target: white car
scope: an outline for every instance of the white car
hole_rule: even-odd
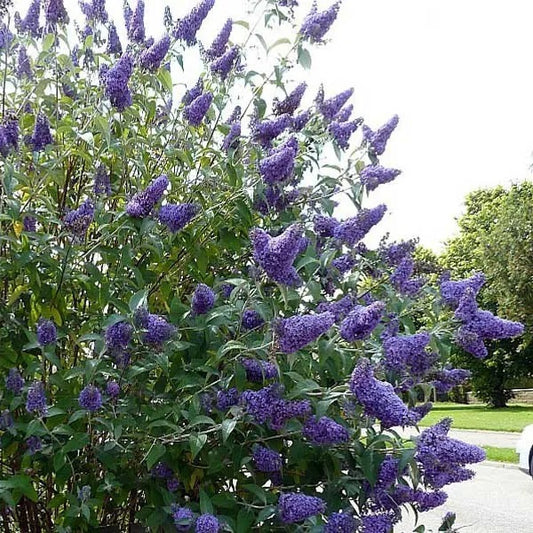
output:
[[[524,428],[516,445],[516,451],[519,455],[519,468],[533,476],[533,423]]]

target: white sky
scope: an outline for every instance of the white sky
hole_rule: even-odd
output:
[[[395,182],[379,187],[367,204],[386,203],[390,211],[375,233],[389,231],[394,239],[419,236],[422,244],[438,250],[456,230],[455,218],[461,214],[464,196],[475,188],[520,181],[530,176],[529,168],[533,149],[533,71],[531,64],[533,53],[533,2],[528,0],[344,0],[338,19],[329,34],[331,41],[327,46],[312,49],[313,65],[309,81],[315,85],[324,80],[327,95],[333,95],[348,87],[354,86],[355,117],[361,115],[372,128],[378,127],[396,113],[400,116],[400,123],[382,159],[384,165],[402,169],[403,173]],[[164,5],[169,3],[175,17],[184,15],[198,0],[146,0],[147,35],[161,36]],[[247,2],[243,0],[218,0],[200,33],[208,44],[228,15],[238,18]],[[122,23],[122,0],[107,0],[108,9]],[[302,0],[296,17],[302,17],[311,6],[312,0]],[[15,0],[16,7],[25,12],[28,0]],[[64,0],[69,11],[77,7],[77,0]],[[319,7],[328,6],[334,0],[320,0]],[[352,214],[341,206],[341,215],[348,216]]]

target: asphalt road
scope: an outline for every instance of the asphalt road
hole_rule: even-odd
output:
[[[468,443],[480,446],[486,445],[490,446],[514,449],[520,437],[520,432],[505,432],[481,430],[452,429],[449,431],[448,436]],[[413,427],[408,427],[404,428],[393,428],[403,436],[408,437],[413,436],[417,436],[419,433],[417,429]],[[425,428],[421,427],[421,431]],[[531,531],[533,532],[533,527]]]
[[[445,488],[449,496],[447,503],[435,510],[420,515],[419,523],[426,525],[426,531],[437,532],[443,515],[448,511],[454,511],[457,515],[456,526],[461,528],[460,533],[533,533],[533,481],[530,476],[515,468],[505,467],[486,463],[482,463],[473,467],[477,475],[471,480],[462,483],[458,483]],[[411,516],[406,518],[394,528],[394,533],[403,533],[412,532],[415,519]]]

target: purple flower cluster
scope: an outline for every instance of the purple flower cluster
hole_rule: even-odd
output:
[[[213,290],[209,287],[203,283],[199,283],[196,287],[192,299],[191,307],[193,315],[198,315],[207,313],[213,307],[215,300],[215,294]]]
[[[158,213],[158,218],[161,223],[165,224],[172,233],[175,233],[185,227],[196,215],[200,211],[200,207],[198,204],[190,203],[184,203],[182,204],[167,204],[161,207]]]
[[[126,207],[127,214],[133,217],[140,218],[146,217],[150,214],[157,202],[159,202],[169,184],[169,181],[166,175],[162,175],[152,181],[146,189],[137,193],[131,198]]]
[[[41,450],[42,448],[42,443],[41,439],[37,436],[33,435],[34,436],[30,436],[26,441],[26,443],[30,455],[34,455],[36,452]]]
[[[134,12],[130,16],[126,23],[128,38],[132,41],[143,45],[145,38],[144,15],[145,5],[144,0],[137,0],[137,4]]]
[[[318,419],[314,416],[307,419],[302,432],[303,436],[309,440],[313,445],[332,445],[344,443],[348,441],[350,437],[348,430],[343,426],[332,419],[328,417],[324,416]]]
[[[255,468],[260,472],[269,473],[280,472],[282,469],[283,459],[280,453],[258,444],[253,451],[253,460]]]
[[[348,121],[342,122],[334,121],[329,125],[328,130],[337,144],[340,148],[346,150],[349,146],[349,141],[352,135],[362,123],[363,119],[359,118],[352,121]]]
[[[91,412],[95,412],[102,407],[102,396],[100,390],[96,386],[92,385],[88,385],[81,391],[78,400],[79,406]]]
[[[425,282],[425,278],[421,277],[411,278],[414,270],[414,260],[409,256],[405,256],[390,277],[391,284],[402,294],[410,296],[415,296],[419,291]]]
[[[106,167],[103,163],[97,169],[94,176],[94,191],[95,195],[99,195],[104,194],[108,196],[111,195],[111,186],[110,177]]]
[[[186,106],[183,111],[183,116],[191,126],[197,127],[201,124],[211,105],[213,97],[210,92],[205,92],[191,101],[191,103]]]
[[[452,420],[448,418],[423,431],[417,439],[415,457],[423,474],[425,483],[435,489],[439,489],[448,484],[468,480],[474,475],[473,471],[466,469],[465,465],[479,462],[485,460],[485,452],[479,447],[450,438],[448,434]]]
[[[303,38],[311,41],[312,42],[321,42],[337,17],[340,6],[340,1],[337,1],[326,10],[321,12],[317,12],[317,5],[315,0],[309,13],[305,18],[299,31]]]
[[[154,73],[159,68],[169,49],[170,45],[170,37],[166,35],[143,52],[142,53],[139,58],[139,65],[143,68]]]
[[[161,347],[166,342],[175,334],[175,327],[164,319],[166,318],[159,315],[153,314],[147,314],[141,325],[146,330],[142,339],[144,343],[157,347]]]
[[[185,41],[190,46],[196,43],[196,35],[206,17],[214,5],[214,0],[202,0],[199,4],[192,9],[190,13],[178,21],[174,31],[174,38]]]
[[[426,491],[409,487],[404,485],[399,485],[394,493],[394,498],[398,504],[405,503],[412,503],[419,512],[425,512],[444,504],[447,499],[447,494],[441,490],[431,491]]]
[[[358,524],[357,520],[350,514],[343,512],[333,513],[328,517],[328,521],[324,528],[324,533],[356,533]]]
[[[279,385],[275,384],[256,391],[252,390],[247,390],[242,393],[241,398],[247,412],[253,419],[256,423],[261,424],[268,422],[271,428],[275,430],[281,430],[287,421],[292,418],[308,416],[311,412],[311,406],[309,400],[289,401],[281,398],[282,389]]]
[[[39,416],[46,416],[48,410],[45,391],[43,382],[39,381],[34,381],[30,387],[27,394],[26,405],[26,410],[30,413],[35,413]]]
[[[115,399],[119,396],[120,392],[120,386],[116,381],[112,380],[107,383],[106,388],[106,392],[109,397],[113,399]]]
[[[239,391],[235,388],[230,388],[230,389],[218,391],[217,396],[217,409],[224,411],[238,404],[240,399],[240,395]]]
[[[345,122],[349,120],[353,111],[353,104],[351,104],[344,107],[334,116],[334,120],[337,122]]]
[[[384,513],[380,512],[378,513],[372,513],[366,514],[361,517],[361,527],[362,525],[361,533],[390,533],[392,530],[394,520],[394,516],[390,513]]]
[[[363,137],[367,142],[372,153],[376,155],[381,155],[385,152],[386,145],[392,133],[398,124],[399,120],[399,116],[394,115],[386,124],[374,132],[366,125],[363,126]]]
[[[280,351],[287,354],[296,352],[310,343],[314,341],[324,333],[328,331],[335,322],[335,317],[332,312],[327,311],[322,313],[314,315],[296,315],[289,318],[279,320],[276,326],[276,332],[279,337],[278,343]]]
[[[467,370],[462,369],[444,368],[443,370],[437,371],[433,377],[432,385],[435,387],[436,392],[441,394],[449,392],[453,388],[460,385],[471,376],[471,372]]]
[[[92,0],[89,2],[81,1],[79,2],[81,11],[86,17],[90,21],[105,23],[108,21],[108,14],[106,10],[106,0]]]
[[[19,129],[19,125],[18,120],[13,113],[7,113],[4,122],[2,126],[0,126],[0,131],[2,132],[5,139],[10,148],[17,149],[18,147]]]
[[[307,87],[307,83],[303,82],[296,87],[283,101],[279,101],[275,98],[273,106],[273,111],[275,115],[282,115],[286,114],[291,115],[296,111],[300,104],[303,96]]]
[[[24,76],[28,79],[32,79],[33,75],[31,68],[30,61],[25,47],[21,45],[18,51],[17,63],[16,76],[20,81]]]
[[[22,20],[17,12],[15,15],[15,19],[17,30],[21,33],[27,33],[36,38],[40,36],[41,32],[41,28],[39,24],[40,8],[41,0],[32,0],[26,15]]]
[[[6,388],[16,395],[20,394],[25,383],[24,379],[20,373],[17,368],[11,368],[8,373],[8,375],[5,380]]]
[[[173,471],[166,462],[159,462],[153,466],[150,472],[153,477],[161,479],[167,479],[173,477]]]
[[[426,346],[429,344],[430,338],[429,334],[425,333],[417,333],[419,334],[400,336],[392,336],[386,339],[383,345],[385,366],[387,369],[399,372],[406,371],[408,366],[414,375],[419,375],[424,373],[428,370],[426,362],[432,363],[431,359],[425,351]]]
[[[441,280],[440,287],[441,297],[446,304],[455,309],[459,304],[462,297],[467,289],[471,289],[476,296],[485,282],[485,277],[483,273],[479,272],[467,279],[455,281],[451,281],[449,277],[449,273],[443,276]]]
[[[488,351],[484,343],[485,340],[510,338],[522,335],[525,327],[521,323],[503,319],[486,310],[479,310],[477,306],[475,290],[471,288],[467,288],[460,299],[459,304],[455,312],[454,317],[463,323],[456,335],[456,342],[466,351],[478,358],[483,358],[488,355]]]
[[[195,533],[218,533],[220,529],[220,524],[218,520],[214,515],[210,514],[202,514],[197,518],[195,526]]]
[[[292,122],[291,115],[285,114],[271,120],[255,121],[252,127],[252,140],[267,148],[271,146],[272,140],[279,136],[284,131],[291,126]]]
[[[213,61],[210,65],[210,69],[212,73],[217,75],[223,80],[225,80],[231,70],[238,61],[239,55],[239,46],[233,46],[226,51],[223,55]]]
[[[278,511],[281,521],[286,524],[289,524],[303,521],[315,515],[324,513],[326,508],[326,503],[320,498],[299,493],[282,493],[279,498],[278,503]]]
[[[334,230],[334,236],[349,246],[353,246],[362,239],[363,239],[373,226],[380,222],[384,215],[387,209],[384,204],[381,204],[376,207],[369,209],[362,208],[356,216],[348,219],[338,224],[338,225]]]
[[[26,215],[23,220],[23,228],[25,232],[36,232],[37,228],[37,221],[34,217]]]
[[[301,281],[293,265],[295,258],[307,245],[307,241],[303,235],[303,228],[297,224],[293,224],[277,237],[272,237],[263,230],[258,228],[253,229],[251,233],[251,238],[253,246],[253,252],[254,258],[267,274],[270,278],[279,283],[290,286],[297,286]]]
[[[265,183],[272,185],[283,182],[289,179],[294,171],[295,159],[298,149],[298,143],[294,137],[292,137],[279,148],[275,150],[268,156],[259,161],[259,167],[260,174]]]
[[[57,332],[56,327],[53,321],[51,320],[41,318],[38,322],[37,329],[37,339],[40,345],[43,346],[49,345],[55,343],[57,339]]]
[[[47,25],[49,29],[55,28],[56,25],[61,23],[66,24],[69,22],[68,14],[65,8],[62,0],[48,0],[46,4],[45,11],[45,18]]]
[[[356,263],[356,259],[349,254],[343,254],[337,258],[332,261],[332,266],[337,269],[340,274],[344,274],[349,271],[354,267]]]
[[[213,41],[209,49],[205,51],[205,54],[208,59],[212,61],[218,58],[224,54],[230,35],[232,31],[233,23],[232,19],[227,19],[227,20],[219,33]]]
[[[51,134],[49,121],[47,117],[44,113],[40,112],[37,116],[35,122],[34,130],[31,138],[30,143],[34,151],[38,152],[43,150],[46,146],[52,144],[53,142],[52,134]]]
[[[340,93],[335,96],[325,100],[320,101],[318,104],[318,108],[319,110],[326,120],[330,121],[334,119],[339,120],[338,114],[341,109],[348,100],[352,95],[355,89],[351,88]]]
[[[107,54],[122,55],[122,47],[118,33],[116,27],[114,23],[110,23],[108,31],[108,39],[106,51]]]
[[[302,130],[307,124],[311,118],[311,114],[310,110],[305,110],[300,113],[293,118],[292,123],[292,129],[294,132],[298,132]]]
[[[245,370],[247,380],[256,383],[263,383],[264,380],[274,379],[279,377],[279,373],[275,364],[268,361],[256,360],[257,359],[242,358],[240,361]]]
[[[189,531],[193,521],[193,514],[191,510],[185,507],[174,507],[172,510],[172,516],[177,531],[181,532],[185,532]]]
[[[374,417],[380,420],[383,427],[387,428],[395,426],[415,425],[422,417],[421,410],[408,409],[401,399],[396,394],[394,389],[390,383],[380,381],[375,378],[371,362],[368,359],[360,358],[352,374],[350,382],[350,390],[355,396],[358,402],[364,407],[366,415]]]
[[[133,71],[133,60],[132,56],[126,53],[117,61],[115,65],[103,74],[102,79],[106,96],[110,101],[112,106],[116,108],[118,111],[122,111],[132,104],[132,96],[129,88],[128,83]]]
[[[264,321],[260,314],[256,311],[252,309],[248,309],[243,312],[242,319],[241,323],[244,330],[250,330],[255,329],[263,325]]]
[[[316,309],[317,313],[323,313],[328,311],[332,313],[335,318],[335,322],[338,323],[356,307],[356,302],[352,295],[349,294],[334,302],[323,302],[319,303]]]
[[[105,335],[106,346],[109,351],[122,351],[127,348],[131,340],[133,329],[131,325],[123,320],[110,325],[106,330]]]
[[[333,237],[336,229],[340,224],[338,220],[332,217],[327,216],[323,215],[316,215],[313,220],[314,225],[313,227],[316,234],[321,237]]]
[[[95,210],[94,205],[90,199],[86,199],[79,208],[68,212],[63,219],[63,224],[66,230],[75,238],[79,240],[83,240],[90,225],[93,220]]]
[[[380,185],[393,181],[401,172],[401,170],[386,168],[380,165],[370,165],[361,170],[360,177],[361,183],[366,187],[367,191],[375,190]]]
[[[239,138],[241,135],[241,122],[232,122],[229,131],[225,137],[222,144],[222,150],[227,153],[230,149],[236,149],[239,144]]]
[[[340,327],[340,333],[343,339],[349,342],[353,342],[357,340],[363,340],[370,336],[372,332],[378,324],[383,314],[386,305],[382,301],[378,301],[366,306],[356,305],[343,320]]]

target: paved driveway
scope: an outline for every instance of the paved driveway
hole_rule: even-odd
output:
[[[460,533],[533,533],[533,482],[530,476],[515,468],[506,468],[487,463],[482,463],[473,467],[476,472],[475,478],[469,481],[455,484],[445,488],[449,498],[446,504],[435,510],[421,515],[419,522],[426,525],[429,531],[437,532],[443,515],[448,511],[455,511],[457,515],[456,525],[461,528]],[[397,525],[394,530],[395,533],[411,533],[415,524],[412,516],[404,519],[402,523]]]
[[[472,444],[480,446],[486,445],[490,446],[515,449],[516,444],[520,436],[520,433],[478,430],[451,429],[448,435],[453,438]],[[400,434],[407,437],[413,435],[419,435],[418,431],[413,427],[408,427],[404,428],[394,428]],[[533,532],[532,526],[531,532]],[[423,430],[422,426],[420,429]]]

